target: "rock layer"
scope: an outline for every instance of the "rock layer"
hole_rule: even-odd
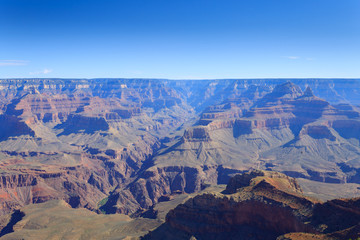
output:
[[[167,238],[170,232],[175,232],[174,239],[189,239],[192,235],[197,239],[274,239],[283,239],[291,233],[304,234],[311,236],[320,236],[325,238],[342,234],[351,237],[358,237],[357,233],[353,229],[357,227],[360,214],[357,210],[359,199],[347,200],[335,200],[324,203],[305,197],[295,179],[287,177],[283,174],[272,172],[256,171],[235,176],[230,182],[223,194],[205,193],[190,199],[169,212],[166,217],[166,223],[145,236],[144,239],[154,239]]]

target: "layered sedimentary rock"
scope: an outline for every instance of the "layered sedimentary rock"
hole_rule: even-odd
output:
[[[303,177],[317,181],[336,182],[359,182],[360,177],[358,124],[359,118],[358,98],[359,80],[292,80],[297,86],[282,79],[232,80],[177,81],[167,80],[135,79],[0,79],[0,146],[1,176],[17,179],[24,175],[32,176],[40,186],[39,197],[18,198],[14,194],[9,197],[6,192],[16,191],[24,186],[4,187],[3,212],[29,203],[54,198],[59,198],[78,203],[72,206],[87,207],[96,211],[132,213],[157,203],[161,197],[177,191],[189,193],[201,190],[208,184],[227,183],[229,175],[253,168],[278,170],[293,176]],[[20,195],[36,196],[33,185],[25,187]],[[49,174],[58,177],[44,178],[38,174]],[[75,195],[76,190],[84,193]],[[327,99],[322,100],[314,95]]]
[[[110,191],[117,186],[123,186],[128,183],[137,171],[142,167],[143,161],[153,154],[153,151],[157,149],[159,144],[155,139],[143,139],[132,146],[121,150],[102,150],[90,148],[80,155],[79,164],[74,166],[66,166],[66,162],[60,162],[64,166],[60,166],[59,162],[54,163],[33,165],[21,159],[34,159],[42,157],[46,159],[51,158],[59,159],[67,157],[63,155],[59,157],[57,153],[50,154],[33,152],[17,154],[17,152],[10,152],[6,155],[13,155],[16,159],[4,160],[0,165],[2,170],[0,190],[1,202],[2,206],[1,213],[6,213],[11,209],[18,208],[27,204],[44,202],[53,199],[62,199],[66,201],[73,207],[84,207],[97,212],[98,206],[98,202],[107,197]],[[136,211],[138,207],[137,204],[132,210],[130,206],[122,212]]]
[[[5,179],[14,179],[11,184],[4,184],[1,189],[2,214],[26,204],[46,201],[50,199],[64,199],[74,207],[85,207],[97,211],[99,201],[107,197],[111,190],[126,186],[150,157],[160,146],[160,138],[174,130],[194,114],[180,94],[160,81],[140,80],[127,81],[123,80],[43,80],[1,80],[1,103],[3,107],[0,117],[1,126],[0,141],[1,176]],[[31,184],[25,185],[15,179],[23,179],[24,175],[35,180]],[[134,212],[139,207],[135,206]]]
[[[315,96],[309,86],[303,93],[301,88],[289,82],[275,87],[273,91],[258,99],[253,106],[244,112],[241,117],[207,118],[202,118],[197,124],[206,131],[212,142],[204,141],[187,146],[189,143],[175,143],[170,147],[165,156],[161,155],[156,158],[163,164],[167,164],[176,158],[189,158],[196,159],[201,164],[225,164],[233,169],[239,161],[243,167],[268,168],[315,180],[334,182],[345,182],[354,179],[339,169],[339,164],[350,159],[353,167],[358,168],[357,163],[360,159],[357,126],[360,121],[359,114],[356,108],[343,106],[339,107],[333,106],[326,101]]]
[[[345,236],[349,238],[358,237],[358,232],[354,232],[360,218],[358,199],[342,200],[335,200],[323,203],[304,196],[301,189],[295,179],[287,177],[286,175],[274,172],[255,171],[238,175],[231,179],[226,189],[222,194],[208,193],[201,194],[179,205],[167,214],[165,224],[146,235],[143,239],[155,239],[168,238],[172,233],[173,239],[188,239],[192,236],[199,239],[289,239],[285,236],[296,236],[306,235],[310,238],[318,236],[324,239],[340,239],[339,236]],[[307,239],[305,238],[288,238],[292,239]]]
[[[202,115],[196,125],[186,129],[182,137],[166,143],[166,148],[160,150],[153,158],[154,166],[142,173],[123,193],[117,192],[117,198],[121,199],[121,204],[138,202],[142,208],[147,208],[155,204],[161,196],[169,194],[175,189],[185,192],[199,191],[206,183],[215,184],[226,183],[229,174],[243,171],[251,168],[281,171],[292,176],[306,178],[317,181],[334,183],[357,182],[358,176],[359,146],[356,142],[356,138],[344,138],[344,131],[338,131],[331,126],[338,121],[343,121],[349,124],[346,128],[350,131],[359,121],[356,108],[335,107],[324,100],[315,96],[309,86],[304,92],[297,86],[289,82],[274,88],[272,92],[257,100],[251,108],[245,111],[241,117],[228,116],[215,118],[203,118],[208,115]],[[216,109],[220,113],[229,109],[214,106],[205,111],[209,115],[209,109]],[[194,176],[189,179],[187,171]],[[222,173],[219,169],[228,169]],[[179,188],[179,179],[183,187]]]

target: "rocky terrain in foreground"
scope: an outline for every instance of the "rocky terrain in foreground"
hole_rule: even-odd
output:
[[[360,82],[355,79],[291,79],[268,79],[181,81],[148,79],[2,79],[0,83],[0,214],[3,215],[29,204],[46,202],[50,200],[63,200],[74,208],[85,208],[98,213],[122,213],[130,215],[142,213],[169,196],[176,194],[200,192],[209,185],[226,184],[232,175],[252,169],[275,170],[289,175],[323,183],[360,184],[360,138],[359,126]],[[355,186],[350,195],[360,194]],[[319,187],[313,194],[322,194]]]
[[[312,197],[307,197],[296,179],[277,172],[255,170],[233,176],[226,186],[218,186],[208,187],[200,193],[186,196],[177,194],[164,198],[155,206],[146,212],[132,218],[122,214],[97,214],[86,209],[74,209],[62,200],[52,200],[45,203],[28,205],[10,214],[0,217],[0,239],[180,239],[249,239],[290,240],[321,239],[326,240],[349,239],[355,239],[360,236],[360,198],[344,199],[336,199],[324,202]]]
[[[360,237],[360,198],[350,199],[339,199],[328,201],[324,203],[312,198],[304,196],[302,190],[294,178],[275,172],[253,171],[232,178],[223,193],[204,193],[190,199],[169,212],[166,217],[166,222],[145,236],[144,239],[251,239],[276,239],[280,240],[291,239],[347,239]]]

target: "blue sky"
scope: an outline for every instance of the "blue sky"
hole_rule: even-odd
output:
[[[55,77],[74,78],[96,78],[101,77],[193,79],[210,78],[341,78],[360,78],[360,0],[101,0],[0,0],[0,78],[16,78],[20,77],[33,78]]]

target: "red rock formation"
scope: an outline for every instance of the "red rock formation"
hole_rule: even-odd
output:
[[[360,199],[348,200],[336,200],[324,203],[305,197],[295,179],[287,177],[283,174],[272,172],[257,171],[235,176],[230,181],[225,194],[213,193],[205,193],[190,199],[169,212],[166,217],[166,223],[146,235],[143,239],[154,239],[167,238],[171,232],[176,233],[175,239],[188,239],[191,235],[199,239],[270,239],[306,239],[343,239],[338,236],[357,237],[359,232],[357,232],[360,213],[358,203]]]

